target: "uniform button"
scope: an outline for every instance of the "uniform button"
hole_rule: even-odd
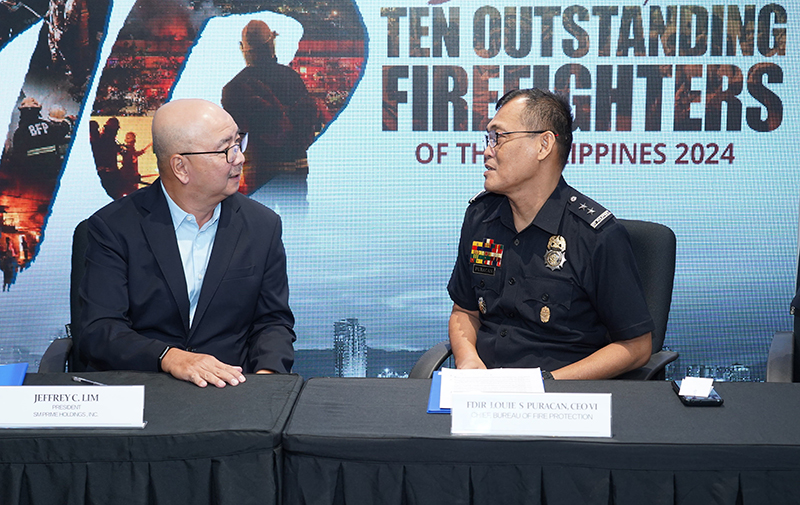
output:
[[[511,277],[513,278],[510,278],[508,282],[509,282],[509,285],[514,285],[516,281],[515,282],[515,278]]]
[[[514,245],[518,246],[520,243],[519,239],[515,239],[514,241]]]
[[[510,318],[514,318],[515,317],[515,313],[514,311],[510,311],[508,314],[509,319]]]
[[[482,279],[479,284],[480,287],[483,288],[485,287],[485,283]]]
[[[503,330],[500,332],[500,336],[502,337],[506,337],[507,335],[507,330]]]
[[[546,293],[541,296],[541,300],[545,302],[549,301],[549,294]]]

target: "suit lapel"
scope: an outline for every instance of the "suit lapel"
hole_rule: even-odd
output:
[[[147,192],[142,201],[142,208],[149,212],[145,216],[141,225],[147,241],[172,293],[177,304],[186,334],[188,335],[189,300],[185,277],[176,238],[175,231],[168,205],[161,186],[160,180],[158,180],[145,190]]]
[[[242,229],[242,217],[239,212],[240,206],[233,195],[223,201],[217,230],[208,266],[204,278],[202,287],[193,321],[196,323],[200,322],[229,266],[235,249],[238,243]],[[190,338],[198,325],[194,323],[190,330]]]

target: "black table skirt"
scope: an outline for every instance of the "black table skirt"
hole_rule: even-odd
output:
[[[717,389],[725,399],[724,407],[688,408],[679,403],[667,382],[646,383],[609,381],[547,383],[548,391],[612,393],[612,438],[487,438],[450,436],[450,416],[425,414],[429,381],[373,379],[312,379],[305,385],[285,432],[284,504],[298,504],[549,504],[629,504],[633,505],[686,504],[780,504],[800,502],[800,384],[717,384]]]
[[[612,470],[594,467],[588,462],[570,465],[478,464],[457,464],[356,462],[292,455],[285,466],[285,504],[404,504],[546,504],[550,505],[595,504],[667,505],[682,504],[708,505],[713,504],[756,504],[771,505],[800,503],[800,471],[706,471]]]
[[[91,461],[70,463],[14,464],[0,464],[0,503],[7,504],[143,504],[235,504],[276,503],[278,477],[275,465],[281,454],[271,451],[259,450],[227,456],[212,456],[190,460],[160,461]]]
[[[174,379],[167,375],[127,372],[83,373],[87,378],[114,385],[145,384],[145,419],[148,423],[144,429],[100,429],[0,430],[0,505],[163,504],[271,504],[279,502],[282,464],[281,433],[302,384],[302,379],[295,375],[249,375],[246,382],[236,387],[202,388]],[[68,374],[28,374],[25,385],[73,385]]]

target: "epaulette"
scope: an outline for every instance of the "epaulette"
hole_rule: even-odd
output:
[[[490,192],[486,190],[482,190],[471,198],[470,197],[469,203],[470,205],[474,203],[485,196],[489,194]]]
[[[592,229],[598,229],[614,215],[611,212],[593,200],[575,191],[569,198],[569,202],[568,206],[569,210],[586,222]]]

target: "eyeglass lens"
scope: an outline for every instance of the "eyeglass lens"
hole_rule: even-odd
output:
[[[486,133],[484,139],[484,147],[488,146],[493,148],[496,147],[498,135],[496,131],[493,130]]]
[[[228,163],[233,163],[235,160],[239,152],[244,153],[247,146],[248,138],[248,134],[244,133],[239,142],[238,142],[226,150],[226,159]]]

